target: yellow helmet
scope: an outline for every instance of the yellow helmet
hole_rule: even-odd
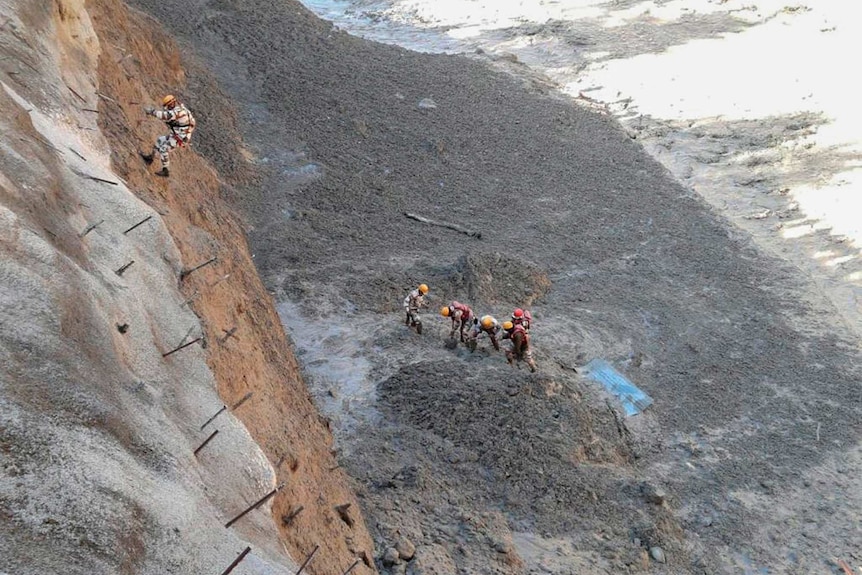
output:
[[[451,311],[449,306],[443,306],[445,307],[441,307],[440,312],[441,316],[445,317],[449,317]]]
[[[502,325],[503,329],[507,331],[513,329],[514,325],[511,321],[505,321]]]
[[[423,283],[418,286],[418,291],[422,294],[426,294],[429,290],[429,289],[427,285]]]
[[[481,318],[481,324],[484,329],[489,329],[493,326],[495,322],[493,317],[489,315],[486,315]]]
[[[171,106],[176,104],[176,97],[173,95],[166,95],[162,100],[162,105],[165,107],[171,107]]]

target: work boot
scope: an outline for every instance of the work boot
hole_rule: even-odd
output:
[[[160,171],[155,173],[155,175],[166,178],[169,177],[169,170],[167,167],[163,167]]]
[[[147,165],[151,165],[154,160],[154,154],[152,153],[146,154],[139,152],[139,154],[142,159]]]

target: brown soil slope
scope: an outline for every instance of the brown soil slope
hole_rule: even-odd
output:
[[[229,408],[248,394],[254,394],[235,411],[277,469],[279,483],[287,484],[274,500],[273,511],[277,523],[294,508],[303,507],[302,513],[281,530],[293,556],[300,562],[318,544],[321,549],[308,569],[309,573],[330,573],[346,569],[356,557],[370,557],[374,551],[349,483],[328,452],[332,437],[312,404],[271,301],[256,274],[240,223],[222,199],[228,188],[215,171],[193,151],[198,147],[230,146],[227,156],[235,157],[242,137],[232,127],[233,112],[227,101],[200,70],[196,76],[196,91],[189,87],[183,67],[189,64],[172,40],[161,32],[157,24],[138,13],[130,13],[120,1],[91,1],[90,9],[98,32],[106,47],[99,60],[100,87],[107,98],[99,102],[100,126],[110,140],[115,169],[142,198],[160,212],[181,251],[187,269],[216,256],[218,261],[186,277],[182,287],[205,327],[208,360],[218,380],[220,394]],[[140,105],[153,102],[169,91],[184,97],[194,94],[201,125],[192,149],[175,154],[174,177],[165,181],[152,176],[138,157],[138,150],[149,150],[160,129],[159,123],[146,118]],[[229,168],[234,182],[249,178],[252,174],[240,160]],[[349,503],[353,524],[347,526],[334,507]],[[373,571],[373,566],[360,566],[357,572]]]

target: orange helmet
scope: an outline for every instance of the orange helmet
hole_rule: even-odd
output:
[[[493,317],[489,315],[488,315],[481,317],[481,324],[484,329],[489,329],[494,325],[495,321]]]
[[[505,321],[502,325],[503,329],[507,331],[511,330],[514,328],[514,324],[510,321]]]
[[[449,317],[451,313],[451,310],[449,306],[445,306],[440,309],[440,312],[441,316],[445,317]]]
[[[166,95],[162,100],[162,105],[167,108],[170,108],[176,105],[177,101],[176,97],[173,95]]]
[[[429,291],[429,287],[425,284],[423,283],[418,286],[418,290],[421,294],[425,294]]]

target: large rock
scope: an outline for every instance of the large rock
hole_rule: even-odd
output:
[[[645,482],[640,485],[640,490],[645,500],[650,503],[661,506],[664,505],[667,499],[667,494],[663,488],[648,482]]]
[[[403,538],[396,543],[396,548],[401,559],[408,561],[412,560],[414,558],[416,551],[416,547],[409,539]]]
[[[397,549],[393,547],[390,547],[385,550],[382,560],[383,564],[388,567],[399,563],[401,558]]]

